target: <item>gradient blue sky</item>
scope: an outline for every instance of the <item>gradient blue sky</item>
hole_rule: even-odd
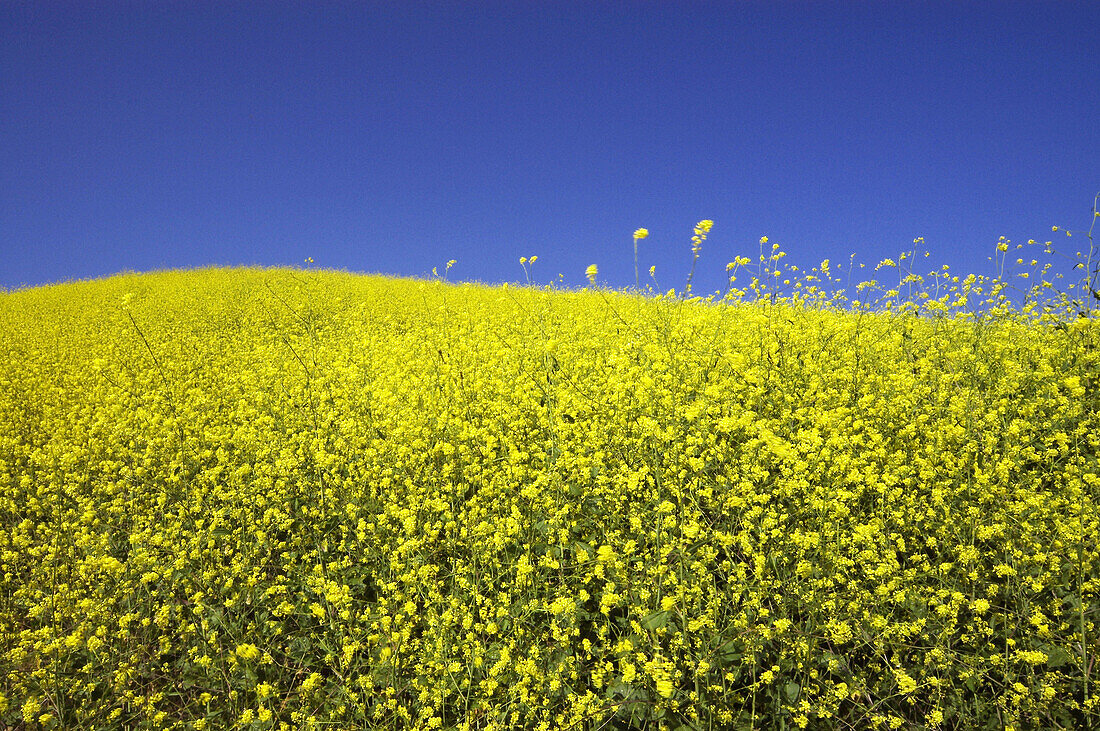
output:
[[[643,269],[655,263],[662,287],[681,287],[690,266],[691,226],[704,217],[716,222],[699,264],[696,292],[718,289],[733,255],[755,255],[762,234],[786,248],[793,263],[812,266],[824,258],[874,263],[924,236],[933,264],[986,274],[997,237],[1050,239],[1052,224],[1087,229],[1100,179],[1100,2],[541,2],[28,2],[0,2],[0,285],[9,288],[137,270],[215,265],[299,265],[312,256],[317,266],[418,277],[455,258],[451,278],[497,282],[522,280],[519,256],[538,254],[534,279],[581,286],[587,264],[598,263],[601,281],[616,287],[633,284],[631,233],[642,226],[652,233],[640,246]]]

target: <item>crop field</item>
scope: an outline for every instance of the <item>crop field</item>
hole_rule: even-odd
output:
[[[824,296],[828,263],[791,279],[761,243],[763,272],[747,278],[748,259],[730,263],[747,288],[711,298],[600,289],[595,266],[587,290],[408,280],[311,269],[211,269],[124,275],[0,294],[0,727],[16,729],[1013,729],[1100,727],[1100,544],[1100,326],[1096,317],[1029,304],[1009,308],[996,281],[898,277],[898,286],[877,285],[876,307]]]

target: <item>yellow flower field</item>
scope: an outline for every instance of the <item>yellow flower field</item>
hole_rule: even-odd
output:
[[[761,243],[762,272],[723,300],[603,290],[496,287],[292,269],[213,269],[119,276],[0,294],[0,727],[86,729],[418,729],[1081,728],[1100,724],[1098,593],[1100,589],[1100,327],[1094,317],[964,309],[965,289],[982,283],[920,281],[922,307],[899,306],[910,280],[882,293],[878,307],[843,306],[811,289],[831,276],[827,261],[783,292],[782,253]]]

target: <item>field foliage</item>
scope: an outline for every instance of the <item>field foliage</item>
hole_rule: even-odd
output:
[[[970,279],[904,302],[899,289],[880,286],[877,307],[823,299],[824,264],[783,295],[779,257],[761,246],[764,269],[724,300],[620,291],[484,286],[290,269],[216,269],[136,275],[17,291],[0,298],[0,727],[77,729],[520,728],[1074,728],[1100,723],[1097,677],[1100,512],[1099,331],[1095,317],[1008,308],[994,296],[983,313],[967,306]]]

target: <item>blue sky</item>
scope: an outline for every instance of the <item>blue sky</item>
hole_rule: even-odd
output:
[[[1051,225],[1087,228],[1100,179],[1100,2],[521,2],[26,2],[0,2],[0,287],[106,276],[119,271],[221,265],[303,265],[417,276],[456,258],[450,278],[494,282],[522,280],[519,256],[539,255],[533,278],[581,286],[586,265],[596,262],[605,285],[633,284],[632,231],[646,226],[651,236],[640,243],[642,271],[655,264],[661,287],[682,287],[690,265],[691,226],[704,217],[716,221],[699,263],[696,292],[721,287],[725,263],[738,254],[755,255],[762,234],[782,245],[792,263],[812,266],[824,258],[873,264],[924,236],[932,265],[986,274],[997,239],[1052,239]],[[1068,251],[1082,239],[1055,241]]]

